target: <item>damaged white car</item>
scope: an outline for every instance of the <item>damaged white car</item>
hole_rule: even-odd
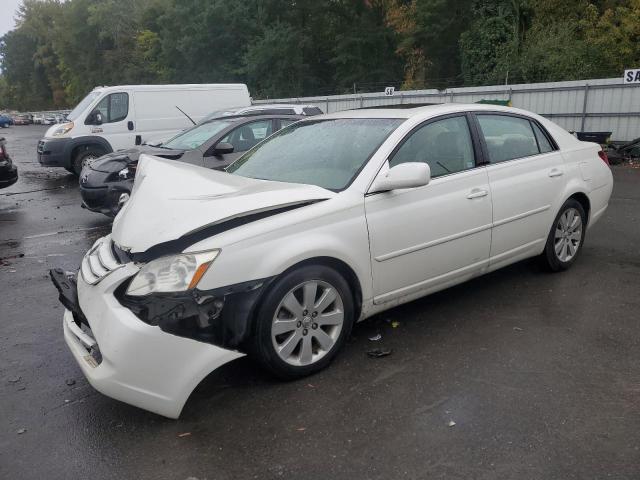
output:
[[[597,144],[581,142],[547,119],[517,109],[477,105],[442,105],[411,109],[349,111],[300,121],[274,134],[231,165],[226,173],[152,157],[142,157],[131,198],[115,219],[112,234],[98,240],[83,259],[78,276],[57,270],[50,272],[66,310],[63,323],[65,340],[90,383],[103,394],[168,417],[177,418],[192,391],[212,370],[247,353],[279,377],[291,379],[314,373],[328,365],[343,345],[355,321],[523,259],[539,255],[552,271],[565,270],[577,259],[587,231],[607,209],[613,179],[604,153]]]

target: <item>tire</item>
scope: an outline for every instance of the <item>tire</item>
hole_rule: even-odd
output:
[[[254,327],[249,348],[251,356],[265,368],[279,378],[286,380],[291,380],[313,374],[327,367],[335,357],[350,334],[354,320],[354,305],[352,292],[346,280],[337,272],[329,267],[318,265],[309,265],[292,271],[279,278],[270,288],[263,300],[254,319]],[[309,299],[313,294],[313,285],[316,285],[314,301],[305,301],[305,290]],[[332,291],[336,298],[331,302]],[[272,330],[277,323],[277,331]],[[285,302],[291,310],[284,306]]]
[[[79,151],[76,154],[72,161],[71,172],[78,176],[80,175],[82,168],[87,160],[98,158],[103,155],[105,155],[103,151],[95,147],[88,146],[86,147],[81,147]]]
[[[576,260],[581,250],[585,239],[587,218],[585,211],[581,204],[574,199],[568,199],[561,208],[554,221],[548,236],[544,251],[541,257],[545,266],[550,270],[554,272],[567,270]],[[574,219],[578,216],[578,220]]]

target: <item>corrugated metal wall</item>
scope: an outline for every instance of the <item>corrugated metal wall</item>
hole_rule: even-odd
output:
[[[611,131],[613,140],[625,141],[640,137],[640,85],[624,85],[621,78],[499,86],[471,87],[455,88],[443,90],[427,90],[397,91],[391,98],[381,93],[373,93],[312,97],[257,100],[253,103],[300,103],[316,105],[328,113],[356,108],[405,103],[474,103],[480,100],[511,100],[513,106],[535,112],[549,118],[568,130],[581,131]]]

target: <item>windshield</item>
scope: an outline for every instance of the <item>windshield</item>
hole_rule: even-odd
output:
[[[75,120],[97,97],[102,93],[100,92],[93,91],[86,96],[67,116],[67,120],[71,121]]]
[[[161,145],[164,147],[174,149],[186,150],[198,148],[213,136],[224,129],[233,124],[233,120],[227,121],[216,120],[201,124],[199,124],[178,134],[166,142]]]
[[[240,159],[228,167],[227,172],[251,178],[296,183],[310,184],[336,191],[346,188],[371,156],[394,129],[404,121],[403,119],[370,119],[354,118],[300,122],[283,129],[246,154]]]

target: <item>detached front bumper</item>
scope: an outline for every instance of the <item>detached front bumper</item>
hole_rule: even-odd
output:
[[[128,264],[112,272],[96,285],[88,285],[79,274],[77,282],[78,311],[75,316],[68,308],[74,305],[66,303],[63,324],[65,340],[83,372],[94,388],[108,396],[170,418],[178,418],[185,403],[194,388],[213,370],[243,354],[198,341],[163,332],[159,327],[146,324],[118,302],[113,292],[128,278],[139,271],[133,264]],[[82,315],[90,328],[79,327],[77,318]]]

